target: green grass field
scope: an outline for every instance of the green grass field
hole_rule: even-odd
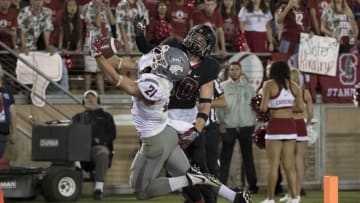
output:
[[[121,202],[128,203],[126,202],[133,203],[149,202],[164,203],[182,203],[183,198],[182,198],[181,194],[175,194],[144,201],[140,201],[135,199],[134,195],[121,195],[107,196],[100,202],[113,203],[117,203]],[[360,191],[339,191],[339,203],[360,203]],[[323,203],[322,197],[323,193],[319,191],[307,191],[307,196],[303,197],[301,203]],[[253,196],[253,203],[260,203],[265,197],[265,193],[261,193]],[[89,196],[81,198],[77,201],[81,203],[94,202],[98,202],[100,201],[95,201]],[[46,202],[40,198],[39,199],[31,202],[35,203]],[[223,199],[219,199],[218,203],[226,203],[227,201]],[[275,201],[279,202],[279,197],[277,197]]]

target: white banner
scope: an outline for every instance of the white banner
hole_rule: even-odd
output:
[[[305,72],[318,74],[332,76],[336,76],[337,64],[339,48],[339,44],[335,38],[323,37],[315,35],[311,38],[309,38],[309,34],[301,33],[300,42],[298,64],[299,62],[299,70]]]
[[[46,98],[46,89],[49,83],[49,81],[45,78],[26,65],[20,60],[18,58],[17,63],[16,71],[17,79],[24,84],[33,84],[32,88],[31,97],[33,104],[39,107],[44,107],[45,103],[44,99]],[[29,55],[22,54],[18,55],[25,60],[31,65],[50,79],[54,81],[59,81],[62,76],[62,60],[60,55],[56,53],[50,56],[49,53],[37,52],[29,52]],[[37,97],[34,93],[42,97],[43,99]]]

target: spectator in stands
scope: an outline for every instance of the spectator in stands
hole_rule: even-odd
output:
[[[116,22],[118,25],[119,30],[122,41],[124,43],[125,49],[125,53],[129,54],[133,51],[138,51],[135,40],[135,33],[134,29],[133,22],[136,16],[141,16],[145,21],[146,25],[149,25],[149,18],[148,13],[142,0],[121,0],[117,6],[116,11]]]
[[[352,10],[352,12],[353,14],[358,27],[359,29],[360,25],[360,0],[347,0],[349,6]],[[358,49],[360,48],[359,43],[358,44],[360,37],[360,33],[358,33],[357,40]]]
[[[43,50],[44,49],[52,54],[52,50],[50,48],[50,34],[53,29],[52,18],[52,12],[50,9],[43,7],[44,0],[30,0],[30,6],[25,7],[21,9],[18,15],[18,26],[20,30],[21,47],[22,51],[27,55],[29,51]]]
[[[167,7],[166,2],[162,1],[160,1],[157,6],[156,16],[150,22],[147,32],[147,37],[150,43],[156,45],[157,45],[172,34],[172,26],[171,26],[167,11]]]
[[[329,5],[329,3],[332,1],[330,0],[308,0],[307,2],[307,6],[309,9],[310,16],[311,20],[312,27],[315,32],[316,35],[321,35],[322,33],[320,28],[321,24],[321,17],[323,13],[324,10],[328,9]]]
[[[67,0],[65,3],[64,9],[64,13],[62,16],[62,23],[60,29],[59,44],[59,48],[64,54],[68,54],[69,51],[72,51],[76,53],[80,53],[83,39],[82,38],[82,30],[83,26],[80,17],[78,4],[77,4],[76,0]]]
[[[28,1],[18,0],[11,0],[11,7],[12,7],[14,8],[18,11],[23,8],[29,5],[29,2]]]
[[[54,29],[53,30],[50,35],[50,45],[53,46],[54,49],[58,49],[58,47],[59,37],[61,24],[62,14],[64,8],[64,4],[63,0],[44,0],[44,7],[51,9],[52,13],[52,21]]]
[[[185,0],[174,0],[169,2],[168,9],[169,16],[170,18],[170,22],[173,28],[177,28],[173,30],[173,35],[181,40],[183,40],[189,30],[193,25],[192,14],[194,9],[188,6],[187,5]]]
[[[257,180],[254,161],[253,159],[252,142],[252,136],[254,131],[256,120],[256,116],[250,105],[251,101],[251,98],[255,96],[255,90],[248,80],[246,76],[242,71],[239,63],[234,62],[230,64],[229,73],[229,79],[221,84],[224,89],[226,99],[228,104],[226,108],[221,108],[217,109],[217,113],[219,126],[219,130],[222,135],[222,147],[220,157],[220,181],[226,184],[228,178],[235,140],[238,140],[240,145],[241,153],[246,175],[249,186],[249,191],[256,194],[258,191]]]
[[[280,41],[279,52],[286,53],[291,55],[298,52],[299,45],[300,39],[300,33],[310,33],[310,35],[314,35],[311,29],[311,25],[305,0],[289,0],[286,6],[284,5],[280,8],[279,13],[276,20],[278,24],[282,24],[283,28],[283,31],[281,35]]]
[[[157,14],[156,14],[158,9],[158,5],[160,1],[163,1],[161,0],[143,0],[144,5],[148,12],[149,20],[150,22],[154,19],[156,18]],[[165,1],[163,2],[167,3],[167,1]]]
[[[16,125],[17,121],[16,116],[15,105],[14,98],[12,92],[7,88],[9,87],[4,86],[3,82],[4,71],[1,65],[0,66],[0,105],[1,109],[0,114],[0,157],[3,157],[5,150],[6,143],[7,144],[13,144],[16,142],[17,138],[17,130]]]
[[[17,41],[16,43],[17,37],[17,10],[14,8],[10,7],[11,5],[11,1],[9,0],[0,0],[0,41],[12,49],[18,50]]]
[[[283,61],[278,61],[271,64],[270,77],[264,84],[262,94],[263,96],[260,107],[260,112],[267,112],[270,108],[270,119],[267,128],[265,137],[266,143],[266,150],[270,166],[270,170],[268,176],[268,187],[267,198],[261,203],[275,203],[274,196],[275,187],[277,179],[279,166],[281,160],[287,176],[288,184],[291,197],[290,203],[298,203],[299,201],[296,197],[296,172],[294,160],[295,158],[295,150],[297,134],[296,129],[295,122],[293,118],[295,112],[299,113],[303,112],[304,105],[299,86],[290,80],[290,72],[288,64]]]
[[[200,10],[198,9],[194,12],[193,17],[194,25],[204,24],[207,23],[211,25],[216,30],[217,34],[217,42],[218,42],[215,47],[220,54],[222,55],[226,55],[227,53],[225,43],[225,39],[223,27],[223,20],[221,15],[218,9],[217,8],[217,0],[204,0],[204,9]]]
[[[111,164],[112,155],[113,147],[113,142],[116,137],[116,129],[114,121],[112,115],[101,108],[99,108],[100,100],[99,96],[96,91],[92,90],[87,90],[84,94],[83,103],[87,109],[83,112],[76,114],[72,119],[73,123],[86,124],[90,124],[91,126],[92,139],[91,156],[91,162],[81,162],[81,164],[76,162],[77,167],[80,167],[86,171],[91,171],[95,169],[95,183],[93,196],[94,200],[100,200],[103,198],[104,184],[106,173]]]
[[[327,36],[335,38],[339,41],[340,45],[340,52],[348,52],[353,45],[354,47],[358,34],[358,28],[355,20],[351,10],[348,6],[345,0],[332,0],[331,4],[330,4],[329,8],[324,11],[321,17],[321,31]]]
[[[118,4],[121,1],[119,0],[110,0],[110,8],[114,17],[115,17],[116,12],[116,8]],[[118,34],[119,34],[117,29],[117,25],[116,23],[113,25],[111,25],[112,32],[112,36],[117,39],[118,38]]]
[[[220,9],[223,21],[224,31],[225,38],[226,50],[230,52],[234,52],[239,51],[239,47],[236,46],[237,42],[238,39],[239,41],[239,35],[243,35],[242,31],[241,33],[239,22],[235,8],[234,0],[223,0],[221,4],[220,5]]]
[[[100,37],[111,36],[111,25],[115,23],[114,17],[112,13],[109,5],[109,1],[97,0],[93,0],[84,6],[83,11],[81,17],[85,22],[86,32],[83,51],[85,55],[84,57],[85,63],[85,75],[84,73],[85,81],[85,88],[88,90],[91,86],[91,79],[92,73],[96,73],[97,86],[99,94],[104,94],[104,76],[100,71],[94,57],[92,56],[91,43],[96,39]]]
[[[271,20],[273,18],[269,8],[266,4],[264,0],[248,0],[246,6],[242,7],[238,15],[240,23],[240,27],[244,34],[250,50],[253,52],[270,52],[274,51],[274,40],[272,34]]]

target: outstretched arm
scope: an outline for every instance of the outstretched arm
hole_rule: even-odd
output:
[[[143,96],[142,95],[138,87],[134,81],[129,78],[125,76],[121,75],[118,74],[113,66],[101,55],[102,56],[95,57],[96,60],[100,68],[106,75],[111,83],[115,85],[119,88],[125,91],[129,95],[141,98]]]
[[[199,101],[199,105],[198,110],[199,110],[199,114],[206,115],[208,116],[211,108],[211,103],[213,95],[213,91],[214,83],[215,82],[211,81],[207,83],[202,85],[200,88],[200,93],[199,100],[205,100],[203,101],[205,102]],[[200,132],[202,131],[205,125],[207,119],[205,119],[201,116],[198,116],[194,125],[197,131]]]
[[[136,38],[136,44],[139,50],[143,53],[148,53],[154,46],[149,43],[145,38],[144,32],[145,30],[145,22],[143,18],[144,17],[137,16],[134,21],[134,23],[133,21]]]

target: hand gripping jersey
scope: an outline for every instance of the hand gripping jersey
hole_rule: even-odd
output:
[[[138,132],[140,137],[150,137],[155,135],[161,132],[165,128],[168,123],[168,115],[167,108],[169,100],[170,92],[172,88],[172,83],[166,79],[153,74],[148,73],[144,73],[139,76],[140,78],[136,81],[137,85],[140,90],[142,95],[145,98],[137,98],[133,97],[132,100],[133,102],[131,111],[136,128]]]

